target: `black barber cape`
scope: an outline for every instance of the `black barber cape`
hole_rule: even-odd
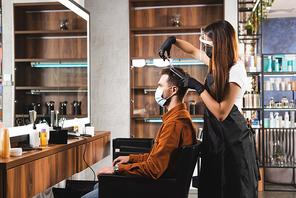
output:
[[[204,119],[203,138],[201,160],[201,169],[198,193],[198,198],[258,198],[258,180],[260,180],[259,168],[258,167],[255,147],[254,136],[252,132],[249,128],[245,119],[235,104],[227,117],[224,121],[219,122],[206,106],[205,108]],[[214,82],[212,74],[208,74],[206,80],[206,89],[209,93]]]

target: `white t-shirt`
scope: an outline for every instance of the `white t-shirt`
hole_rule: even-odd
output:
[[[235,65],[232,66],[229,72],[229,83],[232,82],[237,83],[240,87],[241,89],[239,93],[235,102],[235,105],[238,107],[239,111],[243,111],[241,110],[242,106],[242,99],[246,89],[247,83],[247,77],[246,70],[243,63],[241,61],[237,61]]]

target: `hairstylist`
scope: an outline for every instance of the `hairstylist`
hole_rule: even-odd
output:
[[[186,41],[171,37],[167,38],[159,50],[160,57],[166,59],[165,51],[170,58],[170,51],[172,44],[209,66],[205,83],[203,84],[193,78],[186,76],[183,80],[184,86],[194,89],[197,91],[205,105],[203,137],[203,141],[200,180],[198,194],[199,198],[258,198],[258,181],[260,178],[256,157],[255,143],[252,132],[248,127],[245,119],[241,113],[242,98],[245,91],[247,78],[245,69],[243,64],[238,57],[238,43],[236,33],[234,29],[230,23],[224,20],[219,20],[208,25],[199,39],[203,46],[202,52]]]

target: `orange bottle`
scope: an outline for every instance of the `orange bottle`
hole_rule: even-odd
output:
[[[10,156],[10,145],[9,130],[6,128],[4,128],[2,134],[3,132],[2,141],[2,158],[9,158]]]

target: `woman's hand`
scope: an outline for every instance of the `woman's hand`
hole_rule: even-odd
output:
[[[159,56],[165,61],[166,57],[165,54],[165,50],[167,53],[168,58],[170,58],[170,52],[172,44],[176,43],[176,38],[175,36],[171,36],[170,38],[169,36],[161,46],[159,50],[158,51]]]
[[[116,163],[120,164],[124,163],[128,163],[129,161],[129,156],[120,156],[113,161],[113,167]]]
[[[194,89],[197,91],[199,95],[205,90],[205,86],[195,79],[191,77],[187,76],[184,76],[184,78],[182,80],[183,83],[185,88],[189,88]]]

